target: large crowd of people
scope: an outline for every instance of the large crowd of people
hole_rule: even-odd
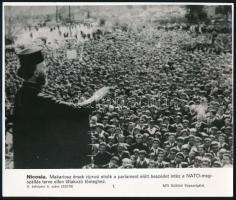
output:
[[[140,32],[131,31],[114,30],[105,34],[101,32],[100,37],[92,37],[74,44],[73,48],[77,53],[77,58],[71,60],[67,58],[68,45],[59,45],[59,48],[44,48],[46,58],[45,62],[48,67],[48,83],[44,89],[45,94],[54,95],[57,99],[75,103],[81,102],[90,97],[94,91],[104,86],[112,87],[111,94],[96,104],[96,109],[90,118],[90,123],[91,147],[91,162],[83,168],[175,168],[200,167],[204,168],[213,167],[232,167],[233,151],[232,139],[233,135],[232,124],[232,56],[231,49],[232,45],[230,33],[217,33],[215,38],[207,33],[196,33],[183,29],[168,30],[164,29],[156,29],[150,33],[146,26]],[[5,97],[6,119],[6,164],[11,169],[14,158],[12,151],[12,119],[14,98],[17,90],[23,81],[15,75],[19,64],[16,52],[5,51]],[[213,40],[224,41],[220,49]]]
[[[30,26],[30,25],[24,27],[17,37],[15,41],[16,45],[26,45],[24,44],[35,42],[35,40],[47,37],[47,43],[48,45],[58,43],[63,43],[66,39],[73,38],[77,41],[86,40],[91,39],[89,38],[97,39],[99,36],[99,32],[94,24],[80,23],[50,23],[48,24],[38,24],[34,26]]]

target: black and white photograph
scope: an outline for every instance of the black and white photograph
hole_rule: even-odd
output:
[[[232,55],[233,9],[232,5],[222,4],[156,4],[100,5],[69,5],[62,5],[8,5],[4,7],[3,53],[4,57],[3,75],[5,84],[3,88],[5,116],[4,121],[5,169],[105,169],[186,168],[233,168],[233,162],[233,59]]]

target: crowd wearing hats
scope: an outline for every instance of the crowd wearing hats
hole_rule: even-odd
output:
[[[112,86],[111,94],[96,104],[96,109],[90,119],[90,123],[91,147],[91,162],[83,168],[147,168],[228,167],[232,166],[233,153],[232,140],[233,135],[232,122],[232,55],[230,51],[232,43],[229,39],[220,51],[210,51],[201,48],[189,49],[183,47],[187,44],[209,42],[206,34],[196,34],[180,29],[174,30],[156,29],[149,37],[145,28],[139,32],[115,30],[97,39],[86,40],[83,44],[83,56],[79,59],[68,60],[66,56],[66,46],[62,46],[56,50],[44,49],[45,62],[48,67],[48,83],[44,90],[44,92],[58,99],[75,103],[81,102],[88,98],[98,89],[104,86]],[[6,137],[11,139],[12,129],[12,114],[14,98],[17,90],[23,81],[16,75],[19,62],[15,53],[6,52],[5,59],[5,77]],[[12,142],[7,142],[6,146],[7,162],[12,160]],[[231,38],[229,33],[220,33],[219,38]],[[209,46],[214,50],[214,42]],[[75,46],[79,49],[79,45]]]

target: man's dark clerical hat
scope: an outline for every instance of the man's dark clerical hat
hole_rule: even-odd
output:
[[[39,47],[30,47],[24,49],[20,52],[18,54],[19,59],[20,63],[20,67],[17,72],[18,76],[24,79],[26,79],[30,78],[33,74],[36,68],[36,65],[40,63],[44,60],[44,57],[41,50],[43,49]]]

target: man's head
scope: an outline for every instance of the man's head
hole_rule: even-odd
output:
[[[176,128],[177,133],[178,132],[182,132],[180,131],[183,130],[183,125],[182,124],[178,124]]]
[[[222,159],[224,154],[228,151],[227,150],[223,148],[222,147],[219,151],[219,158]]]
[[[110,161],[110,164],[117,165],[118,165],[119,159],[117,156],[113,156]]]
[[[153,143],[153,148],[158,148],[160,143],[160,140],[158,138],[154,138]]]
[[[140,160],[144,160],[145,159],[147,154],[145,150],[141,150],[140,153]]]
[[[99,149],[100,153],[104,153],[106,151],[106,147],[107,147],[106,143],[102,142],[99,144]]]
[[[190,149],[188,148],[190,148],[188,144],[185,144],[181,146],[181,152],[183,152],[186,157],[189,153]]]
[[[108,142],[106,142],[110,145],[113,145],[115,140],[116,139],[112,136],[109,136],[108,138]]]
[[[218,161],[214,161],[212,165],[213,168],[220,168],[221,167],[221,163]]]
[[[163,118],[163,123],[167,125],[170,123],[170,118],[166,116],[166,117]]]
[[[225,141],[225,135],[224,134],[220,134],[218,137],[218,141],[221,143],[224,143]]]
[[[209,147],[211,143],[211,139],[208,137],[207,136],[204,140],[204,145],[205,147]]]
[[[175,119],[175,121],[178,125],[181,121],[181,116],[177,115]]]
[[[210,146],[211,150],[215,153],[218,152],[219,148],[219,146],[218,142],[214,141],[213,141]]]
[[[179,147],[183,147],[182,146],[184,143],[184,138],[182,137],[178,137],[177,140],[177,144]]]
[[[202,139],[199,137],[195,137],[194,143],[196,147],[199,147],[201,145]]]
[[[104,125],[100,123],[97,123],[96,130],[99,134],[104,128]]]
[[[157,159],[160,163],[161,162],[164,160],[164,153],[162,152],[160,152],[157,157]]]
[[[154,142],[154,138],[150,136],[149,137],[147,143],[148,146],[152,146]]]
[[[139,156],[139,151],[140,153],[139,149],[135,149],[133,150],[133,154],[137,159]]]
[[[174,143],[175,141],[175,134],[173,133],[169,133],[169,135],[168,139],[170,143]]]
[[[125,149],[125,147],[123,143],[118,143],[117,148],[117,152],[120,153],[124,151]]]
[[[189,134],[195,136],[197,132],[196,128],[192,128],[191,127],[190,132]]]
[[[200,167],[201,166],[202,158],[200,156],[196,156],[194,160],[194,166],[196,167]]]
[[[133,168],[132,161],[132,160],[128,158],[124,158],[123,160],[122,158],[122,166],[125,168]]]
[[[231,156],[229,154],[225,153],[223,156],[222,163],[223,161],[223,165],[227,165],[231,164]]]
[[[92,116],[90,120],[90,125],[92,126],[96,126],[97,121],[97,117],[96,116]]]
[[[175,147],[172,147],[170,150],[169,155],[169,157],[172,161],[174,159],[178,151]]]
[[[193,146],[195,141],[195,137],[192,135],[190,135],[188,139],[188,142],[190,146]]]
[[[39,85],[42,86],[46,84],[46,75],[47,69],[44,62],[44,57],[42,53],[41,48],[37,47],[32,47],[30,48],[26,48],[19,53],[18,55],[20,62],[20,67],[17,72],[18,76],[24,79],[25,80],[30,80],[30,79]]]
[[[185,119],[184,121],[183,119],[183,126],[184,128],[188,128],[189,122],[189,121]]]
[[[155,168],[156,166],[156,162],[154,160],[150,160],[148,166],[148,168]]]
[[[142,143],[142,135],[141,134],[137,134],[136,137],[136,142],[138,143]]]
[[[127,135],[125,140],[127,144],[132,144],[133,140],[133,136],[132,135],[128,135],[128,137]]]
[[[211,160],[208,158],[204,158],[202,159],[201,168],[209,168],[211,165]]]
[[[125,142],[125,138],[123,134],[119,134],[117,137],[118,143],[124,143]]]
[[[182,162],[183,162],[184,158],[184,154],[182,152],[178,152],[175,157],[175,162],[178,164]]]

